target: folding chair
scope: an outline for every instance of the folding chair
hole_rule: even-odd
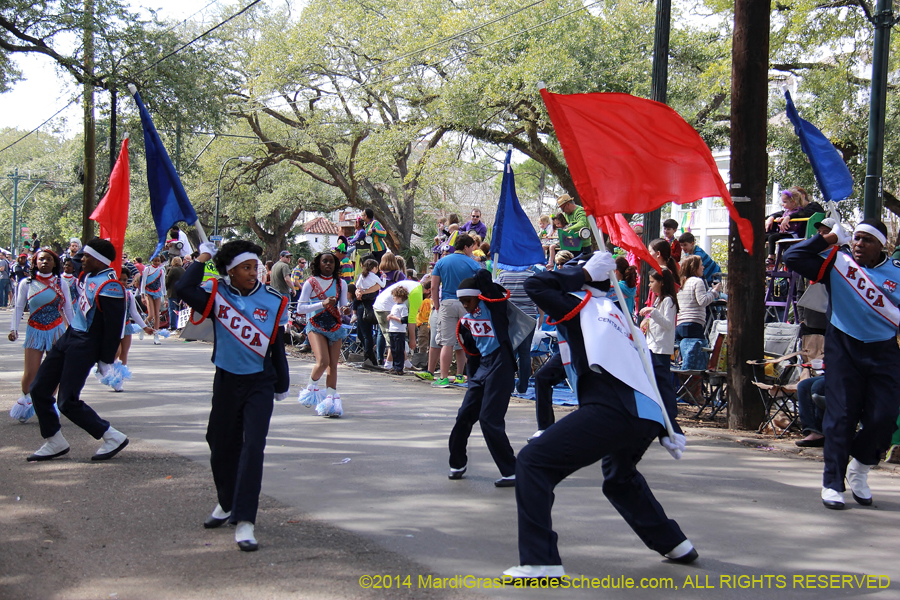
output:
[[[764,358],[760,360],[748,360],[747,363],[753,367],[753,383],[759,390],[764,407],[766,420],[761,424],[759,431],[763,433],[770,425],[778,438],[782,437],[789,429],[799,422],[799,415],[796,396],[800,362],[795,360],[802,354],[796,350],[800,331],[800,324],[771,323],[766,325],[764,333]],[[789,419],[789,423],[778,434],[774,422],[780,412]]]

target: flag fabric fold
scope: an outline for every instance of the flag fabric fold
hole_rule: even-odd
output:
[[[650,212],[669,202],[680,204],[692,202],[707,197],[721,197],[737,227],[742,244],[749,253],[753,251],[753,227],[749,220],[739,215],[708,147],[696,131],[676,112],[665,104],[620,93],[554,94],[542,88],[541,93],[562,148],[574,183],[586,211],[613,230],[606,230],[616,244],[615,236],[620,234],[622,246],[643,256],[647,254],[642,242],[635,249],[636,234],[624,230],[616,214]]]
[[[812,167],[814,175],[826,201],[840,201],[849,197],[853,191],[853,179],[842,155],[816,126],[801,118],[793,102],[789,91],[785,90],[785,97],[787,102],[786,111],[788,118],[794,126],[795,132],[800,140],[802,150],[808,158]]]
[[[107,239],[112,243],[116,251],[116,259],[111,265],[119,276],[121,272],[125,233],[127,227],[130,199],[130,182],[128,144],[127,135],[122,143],[120,152],[110,176],[108,191],[91,215],[89,219],[96,221],[100,228],[100,237]]]
[[[190,225],[195,224],[198,218],[167,152],[162,143],[149,113],[146,109],[136,89],[130,86],[132,94],[139,110],[143,129],[147,167],[147,177],[152,213],[159,242],[151,258],[161,251],[166,241],[168,232],[176,223],[183,221]]]
[[[516,195],[514,177],[511,165],[511,149],[506,154],[501,188],[501,192],[491,238],[491,253],[497,257],[496,266],[503,270],[522,271],[539,264],[543,264],[546,260],[542,245],[533,225],[522,208]]]

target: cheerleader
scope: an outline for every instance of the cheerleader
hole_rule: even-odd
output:
[[[60,276],[60,286],[63,290],[67,289],[73,302],[74,302],[77,296],[77,284],[76,265],[72,258],[67,256],[62,259],[62,272]]]
[[[34,413],[29,390],[41,363],[44,353],[48,351],[65,331],[73,316],[72,297],[59,286],[60,262],[58,256],[50,250],[41,250],[37,253],[32,275],[19,282],[11,327],[8,339],[13,342],[18,339],[18,330],[27,301],[29,312],[25,338],[24,369],[21,383],[22,395],[9,413],[24,424]]]
[[[147,325],[157,329],[159,328],[159,319],[161,312],[161,300],[166,296],[165,277],[165,268],[161,266],[161,260],[158,255],[151,260],[151,265],[145,268],[141,281],[141,290],[148,313]],[[158,333],[154,333],[154,344],[157,345],[161,344]]]
[[[257,260],[263,249],[249,241],[236,240],[224,244],[218,252],[213,244],[203,243],[200,248],[201,253],[175,285],[179,297],[204,318],[212,318],[215,332],[213,358],[216,368],[213,386],[212,405],[206,438],[211,451],[210,462],[216,488],[218,503],[203,525],[208,529],[217,528],[229,522],[236,524],[235,539],[241,551],[256,551],[258,546],[254,530],[261,486],[266,438],[273,409],[273,399],[281,400],[288,396],[289,380],[288,366],[282,333],[287,320],[288,299],[272,288],[261,285],[258,279]],[[205,265],[213,257],[217,270],[227,278],[203,281]]]
[[[311,267],[312,275],[303,285],[296,311],[310,315],[305,330],[316,359],[307,387],[301,391],[298,400],[305,406],[316,406],[317,415],[328,417],[339,417],[343,415],[341,399],[336,390],[337,380],[337,368],[342,342],[350,330],[342,326],[340,310],[348,306],[346,285],[340,278],[335,255],[330,251],[325,251],[315,256]],[[327,370],[325,398],[323,398],[317,382]]]

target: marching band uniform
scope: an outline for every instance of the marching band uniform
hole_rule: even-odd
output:
[[[62,335],[73,318],[72,300],[68,288],[64,283],[60,285],[59,279],[55,275],[44,276],[39,273],[19,282],[11,327],[12,332],[18,333],[26,302],[29,309],[24,347],[44,352],[49,351],[53,345]],[[31,397],[26,393],[18,399],[10,414],[21,422],[26,422],[34,413]]]
[[[341,278],[323,278],[311,275],[303,284],[296,309],[297,313],[309,315],[305,331],[307,335],[314,333],[320,334],[328,340],[329,344],[340,343],[349,333],[349,329],[342,327],[342,321],[339,309],[348,306],[347,287]],[[315,406],[318,415],[328,417],[339,417],[343,415],[342,402],[336,389],[327,389],[324,394],[319,388],[317,383],[310,378],[307,386],[299,394],[298,401],[305,406]],[[325,310],[323,301],[330,297],[337,297],[337,303]],[[313,296],[318,301],[312,301]]]
[[[91,460],[106,460],[113,457],[129,443],[127,437],[110,426],[109,422],[100,418],[94,410],[80,399],[80,393],[92,366],[96,363],[104,374],[110,369],[119,346],[125,313],[125,293],[112,268],[105,268],[94,274],[82,273],[78,283],[78,298],[70,326],[49,351],[31,386],[31,396],[40,425],[41,434],[48,442],[27,460],[32,461],[48,460],[69,452],[69,445],[62,436],[59,416],[54,408],[54,393],[58,387],[57,405],[61,413],[96,439],[103,439],[104,443]],[[112,262],[88,245],[84,250],[105,264]]]
[[[449,479],[461,479],[467,468],[467,442],[474,424],[479,421],[486,444],[502,476],[494,482],[496,487],[511,487],[515,485],[516,458],[505,431],[505,417],[514,386],[517,365],[509,337],[508,292],[501,286],[492,282],[488,270],[480,270],[476,275],[461,282],[456,297],[476,296],[481,300],[475,313],[466,313],[457,324],[457,336],[469,358],[468,367],[468,387],[449,439],[450,460]]]
[[[77,297],[77,283],[78,279],[75,274],[61,273],[60,276],[60,287],[68,292],[73,303]]]
[[[142,332],[146,325],[139,310],[137,309],[135,297],[131,289],[125,288],[126,302],[126,318],[121,338],[123,339],[136,333]],[[128,366],[117,359],[113,366],[113,373],[104,377],[100,376],[98,371],[95,375],[102,384],[110,386],[114,391],[119,392],[123,391],[124,380],[131,380],[132,373]]]
[[[856,263],[848,247],[831,246],[820,234],[794,246],[784,255],[785,265],[812,281],[824,283],[829,292],[828,321],[825,337],[825,354],[828,367],[825,373],[826,409],[823,421],[825,467],[823,477],[823,502],[830,508],[843,508],[841,493],[845,490],[844,479],[848,476],[854,498],[859,504],[870,505],[873,499],[864,479],[869,467],[878,464],[881,453],[889,448],[900,408],[897,392],[900,387],[900,353],[896,339],[900,322],[900,289],[900,261],[882,256],[880,262],[871,268]],[[855,471],[862,471],[861,485],[854,485]],[[857,432],[857,423],[863,424]]]
[[[603,493],[647,546],[670,559],[685,563],[695,559],[698,555],[675,521],[668,518],[636,466],[655,437],[677,458],[685,444],[676,422],[675,394],[661,389],[663,403],[676,433],[676,440],[670,440],[666,434],[661,406],[588,359],[587,340],[594,348],[598,342],[584,332],[580,311],[594,303],[610,303],[598,289],[595,294],[575,295],[580,290],[589,290],[583,268],[565,268],[559,271],[538,273],[525,281],[526,292],[549,317],[557,322],[558,330],[565,338],[569,361],[577,375],[576,390],[580,408],[560,420],[520,451],[516,469],[516,489],[520,566],[507,570],[503,575],[514,578],[563,577],[564,573],[557,545],[557,535],[551,528],[551,512],[555,486],[575,471],[601,460],[604,477]],[[615,266],[608,253],[596,253],[584,268],[598,266],[591,272],[593,281],[603,281]],[[611,319],[617,320],[628,333],[627,316],[610,304],[606,308]],[[599,326],[590,322],[591,334]]]
[[[216,367],[213,386],[212,405],[206,437],[211,453],[210,462],[217,492],[218,506],[223,512],[218,519],[210,517],[205,525],[209,529],[229,521],[235,524],[242,522],[255,523],[261,486],[266,438],[273,409],[273,399],[281,400],[288,395],[289,376],[282,332],[288,318],[287,311],[288,299],[269,286],[257,282],[252,291],[245,296],[225,279],[203,280],[206,264],[195,260],[176,284],[177,295],[202,317],[199,321],[191,320],[195,325],[207,318],[213,318],[215,335],[212,361]],[[256,550],[255,539],[251,545],[238,541],[242,550]]]

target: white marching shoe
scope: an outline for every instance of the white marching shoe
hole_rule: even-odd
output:
[[[127,437],[121,432],[110,426],[102,436],[103,443],[96,453],[92,456],[91,460],[96,461],[101,461],[108,460],[112,458],[128,445],[129,441]]]
[[[153,335],[153,344],[156,345],[161,345],[161,343],[159,339],[159,334],[155,332]]]
[[[66,454],[70,451],[70,446],[63,436],[60,430],[51,437],[45,439],[45,443],[33,454],[27,458],[28,462],[46,461]]]
[[[258,550],[258,543],[255,537],[255,529],[254,524],[246,521],[241,521],[237,523],[235,531],[235,539],[241,551],[250,552]]]
[[[823,487],[821,494],[823,505],[827,508],[835,510],[842,510],[845,506],[844,499],[842,493],[829,488]]]
[[[509,568],[503,572],[503,578],[515,580],[530,579],[559,579],[565,576],[565,571],[562,565],[520,565]]]
[[[867,476],[871,466],[860,463],[857,459],[853,458],[849,462],[846,473],[846,477],[854,500],[859,504],[865,506],[869,506],[873,503],[873,499],[871,491],[867,484]]]

